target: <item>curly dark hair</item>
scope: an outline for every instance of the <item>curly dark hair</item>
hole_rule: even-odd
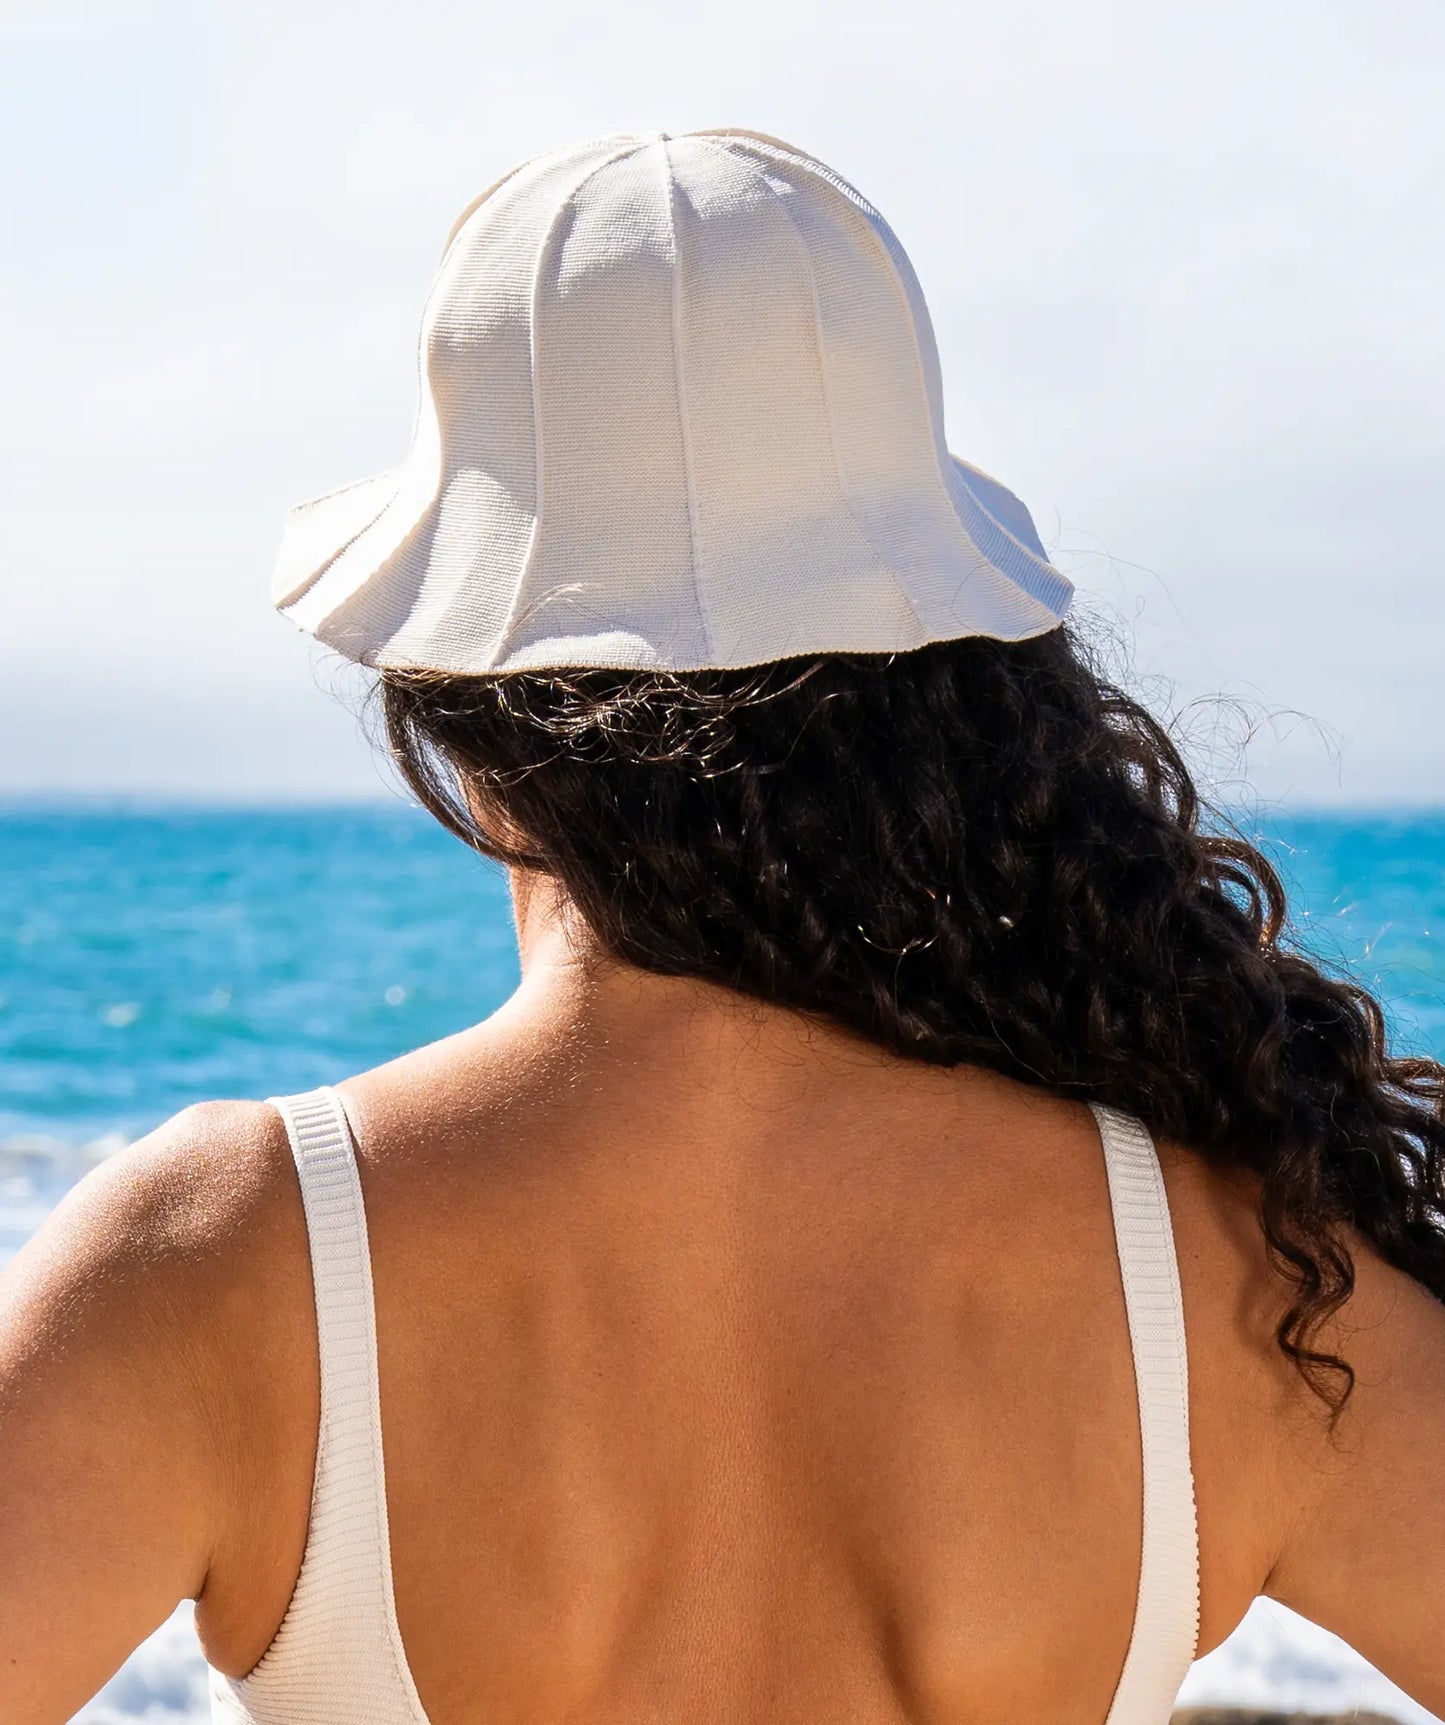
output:
[[[384,670],[376,689],[391,754],[416,797],[452,832],[493,860],[556,876],[607,953],[656,973],[693,976],[840,1022],[898,1054],[940,1065],[972,1062],[1063,1096],[1112,1104],[1220,1166],[1254,1171],[1269,1259],[1292,1287],[1275,1339],[1337,1421],[1355,1385],[1348,1362],[1309,1343],[1354,1290],[1354,1262],[1341,1225],[1352,1224],[1390,1262],[1445,1301],[1445,1066],[1390,1054],[1381,1004],[1347,975],[1329,976],[1288,931],[1286,895],[1272,863],[1202,797],[1166,726],[1097,669],[1091,649],[1067,625],[1019,643],[968,637],[889,654],[839,653],[718,671],[542,670],[468,677]]]

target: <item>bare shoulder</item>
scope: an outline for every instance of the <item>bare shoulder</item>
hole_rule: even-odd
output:
[[[278,1204],[286,1139],[280,1116],[261,1103],[224,1101],[189,1106],[137,1142],[100,1164],[64,1196],[39,1232],[20,1253],[10,1275],[25,1280],[61,1278],[85,1287],[86,1303],[98,1301],[104,1292],[135,1283],[140,1297],[165,1298],[183,1280],[187,1269],[201,1270],[218,1264],[227,1243],[252,1232],[265,1210]]]
[[[1368,1238],[1351,1229],[1346,1240],[1354,1262],[1355,1288],[1341,1310],[1323,1325],[1314,1346],[1344,1358],[1354,1372],[1353,1390],[1333,1433],[1321,1436],[1317,1425],[1301,1465],[1297,1513],[1263,1591],[1347,1640],[1422,1705],[1438,1714],[1445,1710],[1445,1493],[1437,1461],[1445,1442],[1445,1305],[1409,1275],[1388,1263]]]
[[[1308,1338],[1313,1351],[1343,1359],[1354,1372],[1352,1391],[1333,1430],[1326,1406],[1278,1344],[1277,1329],[1299,1291],[1267,1249],[1260,1208],[1262,1181],[1247,1172],[1222,1171],[1178,1146],[1159,1146],[1175,1223],[1190,1340],[1191,1401],[1203,1563],[1215,1528],[1228,1529],[1227,1543],[1249,1547],[1257,1575],[1237,1574],[1239,1588],[1266,1594],[1343,1637],[1417,1700],[1438,1713],[1445,1707],[1445,1497],[1436,1460],[1445,1441],[1445,1304],[1413,1277],[1391,1264],[1368,1236],[1353,1226],[1340,1231],[1355,1277],[1350,1295]],[[1234,1500],[1249,1479],[1260,1498],[1251,1517],[1235,1514]],[[1236,1557],[1221,1553],[1215,1573],[1227,1572]]]
[[[274,1109],[252,1101],[218,1101],[188,1107],[130,1147],[108,1159],[70,1190],[0,1280],[5,1319],[0,1357],[13,1367],[20,1355],[48,1363],[47,1372],[85,1371],[124,1401],[127,1385],[177,1422],[201,1423],[197,1436],[223,1452],[235,1443],[234,1403],[254,1359],[278,1343],[277,1324],[296,1326],[298,1299],[308,1296],[304,1226],[283,1123]]]
[[[1353,1264],[1354,1285],[1348,1300],[1312,1334],[1312,1349],[1345,1357],[1358,1373],[1352,1408],[1334,1436],[1328,1431],[1327,1409],[1279,1345],[1279,1327],[1300,1296],[1297,1282],[1269,1248],[1263,1220],[1263,1179],[1248,1169],[1220,1168],[1194,1152],[1166,1142],[1160,1145],[1189,1319],[1231,1380],[1243,1370],[1265,1390],[1264,1408],[1286,1442],[1292,1518],[1307,1514],[1317,1482],[1307,1459],[1336,1457],[1386,1411],[1392,1396],[1411,1392],[1445,1336],[1445,1307],[1409,1275],[1389,1264],[1372,1241],[1357,1228],[1345,1227],[1339,1237]],[[1204,1374],[1215,1368],[1200,1347],[1190,1365]]]
[[[1166,1142],[1159,1145],[1176,1231],[1182,1276],[1213,1296],[1206,1311],[1200,1301],[1199,1321],[1226,1329],[1242,1351],[1258,1358],[1283,1391],[1278,1407],[1294,1406],[1300,1441],[1336,1458],[1359,1446],[1367,1432],[1403,1397],[1417,1396],[1439,1362],[1445,1339],[1445,1305],[1411,1275],[1389,1263],[1375,1243],[1357,1227],[1345,1226],[1337,1236],[1352,1261],[1353,1287],[1346,1301],[1315,1330],[1310,1344],[1316,1352],[1337,1354],[1354,1366],[1356,1391],[1335,1435],[1327,1430],[1325,1404],[1307,1388],[1298,1370],[1278,1346],[1278,1326],[1299,1296],[1298,1285],[1269,1250],[1263,1220],[1263,1178],[1246,1169],[1222,1169],[1193,1152]]]
[[[304,1359],[305,1335],[288,1282],[305,1286],[304,1245],[297,1264],[299,1205],[287,1188],[284,1128],[273,1110],[251,1103],[216,1103],[184,1111],[80,1181],[0,1277],[0,1646],[36,1648],[36,1661],[11,1674],[19,1719],[68,1717],[181,1599],[205,1593],[217,1554],[235,1539],[235,1482],[269,1417],[263,1354],[279,1346]],[[59,1650],[46,1626],[83,1622],[88,1630]]]
[[[1423,1463],[1425,1455],[1445,1441],[1445,1303],[1407,1272],[1390,1263],[1377,1245],[1357,1228],[1347,1227],[1341,1236],[1352,1263],[1353,1285],[1349,1298],[1320,1327],[1311,1344],[1316,1351],[1337,1356],[1348,1364],[1353,1375],[1348,1398],[1334,1431],[1319,1430],[1315,1440],[1317,1464],[1311,1471],[1299,1522],[1274,1578],[1285,1583],[1330,1517],[1383,1509],[1391,1484]],[[1445,1537],[1445,1489],[1433,1482],[1422,1495],[1421,1510],[1435,1510],[1437,1531]]]
[[[106,1305],[125,1295],[126,1317],[135,1317],[137,1307],[167,1306],[182,1324],[204,1321],[204,1312],[191,1297],[201,1285],[221,1282],[283,1222],[294,1204],[284,1126],[275,1110],[257,1102],[219,1101],[189,1106],[136,1143],[107,1159],[68,1192],[9,1272],[17,1281],[71,1286],[79,1309],[103,1318]]]

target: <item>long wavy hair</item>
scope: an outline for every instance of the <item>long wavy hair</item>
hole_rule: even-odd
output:
[[[1347,975],[1328,975],[1289,931],[1285,890],[1268,858],[1205,802],[1166,726],[1097,669],[1092,652],[1069,626],[1017,643],[967,637],[894,654],[837,653],[746,668],[686,672],[551,670],[466,677],[385,670],[375,688],[390,752],[412,792],[453,833],[493,860],[555,876],[607,953],[653,972],[694,977],[838,1021],[900,1055],[944,1066],[970,1061],[1061,1096],[1113,1104],[1215,1163],[1255,1173],[1269,1259],[1292,1287],[1275,1339],[1337,1421],[1355,1383],[1348,1361],[1310,1344],[1354,1289],[1349,1223],[1389,1261],[1445,1301],[1445,1067],[1427,1058],[1391,1057],[1381,1004]]]

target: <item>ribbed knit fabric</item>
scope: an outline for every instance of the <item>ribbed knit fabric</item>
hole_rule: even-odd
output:
[[[1106,1725],[1165,1725],[1197,1647],[1199,1601],[1197,1531],[1190,1448],[1186,1338],[1175,1243],[1165,1187],[1155,1146],[1143,1124],[1129,1114],[1092,1104],[1101,1135],[1127,1309],[1139,1405],[1143,1466],[1143,1538],[1135,1620],[1129,1649]]]
[[[285,1119],[301,1186],[312,1260],[321,1362],[321,1427],[307,1545],[298,1582],[281,1629],[257,1667],[240,1682],[212,1672],[212,1718],[223,1725],[428,1725],[401,1646],[392,1587],[383,1469],[372,1279],[364,1209],[350,1132],[338,1097],[325,1087],[301,1096],[271,1099]],[[1143,1463],[1143,1541],[1136,1613],[1128,1652],[1106,1725],[1167,1725],[1179,1687],[1196,1651],[1198,1624],[1197,1540],[1189,1439],[1185,1334],[1175,1246],[1163,1178],[1150,1134],[1134,1117],[1095,1104],[1104,1153],[1138,1389]]]
[[[300,1183],[310,1247],[320,1352],[321,1421],[307,1545],[295,1592],[278,1634],[256,1668],[239,1683],[211,1673],[212,1718],[233,1725],[428,1725],[403,1654],[394,1608],[383,1470],[372,1277],[365,1215],[351,1137],[339,1099],[328,1087],[299,1096],[271,1099],[285,1120]]]

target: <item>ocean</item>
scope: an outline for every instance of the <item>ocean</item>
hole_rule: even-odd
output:
[[[0,807],[0,1263],[34,1231],[64,1189],[96,1162],[193,1100],[290,1092],[333,1080],[485,1017],[511,992],[519,975],[503,876],[401,803],[335,808],[199,808],[98,804]],[[1287,878],[1301,939],[1382,995],[1397,1046],[1445,1057],[1445,810],[1420,812],[1278,813],[1246,823]],[[1375,1709],[1412,1725],[1433,1720],[1336,1638],[1269,1601],[1258,1601],[1231,1640],[1193,1667],[1181,1699],[1328,1712]],[[89,1725],[182,1725],[206,1714],[200,1662],[184,1609],[150,1640],[79,1719]]]

